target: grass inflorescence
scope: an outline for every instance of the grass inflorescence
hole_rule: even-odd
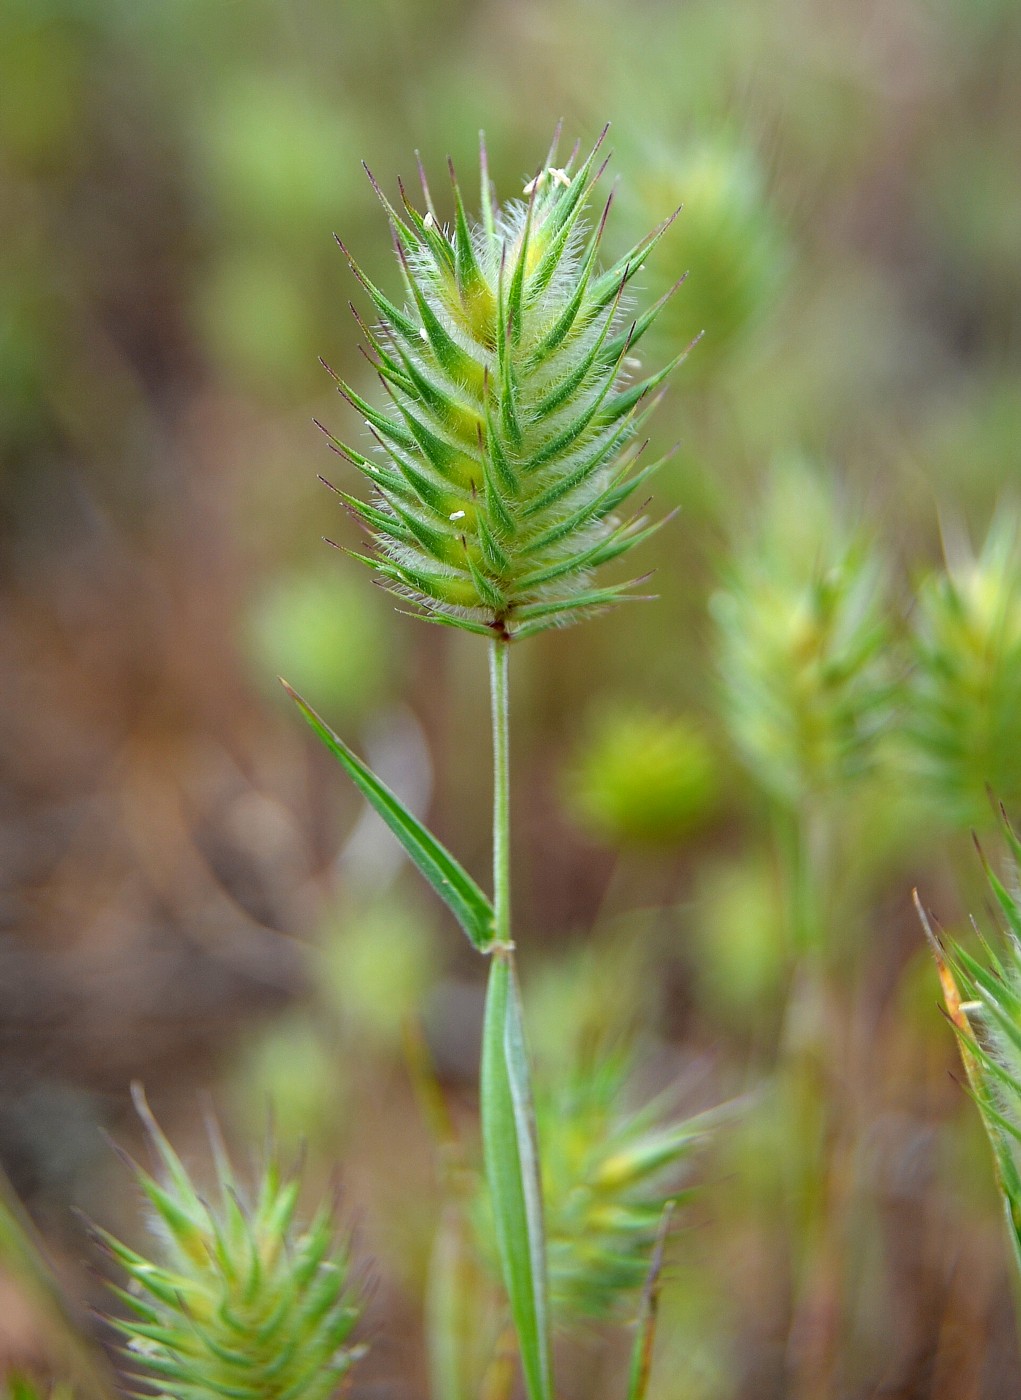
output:
[[[556,167],[556,142],[521,197],[497,208],[482,146],[482,214],[471,223],[451,165],[454,217],[450,227],[442,225],[423,177],[424,213],[416,209],[401,186],[401,209],[395,208],[373,181],[389,219],[405,295],[400,307],[375,285],[344,250],[379,319],[374,327],[357,317],[389,403],[380,410],[344,382],[339,390],[363,418],[378,450],[368,455],[332,440],[373,486],[372,503],[339,493],[376,545],[373,555],[359,555],[385,583],[432,620],[507,639],[561,626],[628,596],[638,579],[595,586],[594,573],[650,536],[662,524],[623,508],[661,463],[639,464],[644,445],[637,437],[659,386],[687,351],[646,375],[637,356],[640,341],[667,298],[633,316],[627,289],[673,220],[667,220],[606,268],[599,257],[613,193],[593,226],[586,211],[606,162],[599,163],[602,136],[586,159],[576,166],[577,153]]]

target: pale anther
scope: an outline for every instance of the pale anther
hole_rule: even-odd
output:
[[[548,167],[540,172],[524,186],[523,193],[529,195],[542,186],[548,175],[554,183],[565,187],[570,187],[571,178],[565,169],[561,168]]]

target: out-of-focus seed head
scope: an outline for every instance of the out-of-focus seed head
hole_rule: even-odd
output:
[[[835,502],[807,469],[798,464],[775,475],[755,534],[740,545],[728,568],[724,585],[711,601],[720,636],[720,661],[727,721],[736,747],[761,784],[784,803],[796,805],[809,796],[827,792],[868,767],[888,710],[892,687],[883,655],[886,632],[883,611],[883,571],[874,546],[862,534],[852,535],[841,526]]]
[[[986,863],[992,906],[1001,926],[978,950],[960,945],[946,946],[916,896],[916,903],[936,959],[949,1021],[956,1031],[971,1095],[979,1110],[993,1151],[997,1182],[1004,1201],[1006,1219],[1016,1265],[1021,1270],[1021,884],[1021,840],[1004,815],[1002,826],[1010,854],[1010,871],[1003,879]]]
[[[618,1050],[576,1057],[556,1074],[542,1075],[536,1081],[536,1119],[542,1157],[542,1180],[549,1291],[554,1327],[562,1333],[621,1316],[622,1311],[632,1307],[649,1274],[650,1261],[665,1214],[691,1194],[686,1182],[696,1153],[704,1147],[724,1116],[718,1112],[673,1121],[665,1115],[662,1099],[635,1109],[630,1102],[631,1058]],[[498,1266],[489,1195],[480,1176],[471,1209],[479,1258],[494,1277]]]
[[[782,226],[770,201],[767,173],[753,146],[726,133],[691,141],[649,155],[639,186],[634,216],[643,218],[645,210],[683,200],[684,216],[675,223],[650,274],[649,286],[654,292],[665,288],[667,279],[691,269],[684,296],[673,300],[650,338],[658,345],[668,336],[683,342],[704,327],[708,334],[691,367],[703,379],[726,368],[728,358],[740,353],[778,301],[778,293],[792,258]]]
[[[977,558],[962,550],[963,557],[925,579],[919,590],[914,646],[916,659],[907,732],[916,753],[923,778],[937,794],[950,821],[977,824],[989,818],[989,790],[1011,807],[1021,799],[1021,520],[1005,512],[996,519]]]
[[[719,797],[719,772],[715,754],[702,728],[690,718],[633,707],[604,712],[590,727],[565,776],[564,791],[570,816],[597,839],[616,844],[671,845],[686,837],[705,820]]]
[[[135,1166],[136,1178],[152,1210],[152,1229],[158,1246],[150,1259],[99,1230],[98,1237],[130,1277],[128,1288],[112,1287],[126,1314],[110,1322],[125,1339],[125,1350],[143,1390],[180,1400],[327,1400],[337,1393],[362,1348],[348,1343],[359,1313],[350,1296],[347,1251],[338,1246],[331,1210],[323,1206],[306,1228],[296,1225],[298,1180],[284,1174],[272,1156],[264,1166],[254,1199],[245,1200],[222,1149],[217,1149],[220,1204],[206,1204],[138,1092],[136,1101],[161,1164],[160,1180]]]
[[[624,554],[659,527],[640,512],[619,514],[630,496],[660,463],[635,467],[642,450],[635,437],[655,390],[685,353],[646,376],[637,357],[640,342],[663,302],[633,317],[626,289],[669,226],[669,219],[608,268],[599,266],[599,249],[612,194],[594,228],[584,214],[604,165],[598,162],[602,137],[586,160],[556,165],[556,143],[521,197],[497,209],[482,147],[482,218],[471,224],[451,166],[454,217],[442,226],[423,177],[424,214],[414,207],[402,188],[400,212],[376,188],[389,218],[406,294],[401,306],[392,301],[349,259],[379,318],[375,328],[360,322],[389,404],[380,410],[343,382],[340,391],[363,417],[377,448],[367,456],[332,439],[336,449],[364,473],[374,489],[372,503],[339,493],[370,534],[376,552],[363,558],[389,586],[432,620],[486,635],[516,638],[575,620],[624,598],[636,580],[596,587],[592,578],[598,567]]]

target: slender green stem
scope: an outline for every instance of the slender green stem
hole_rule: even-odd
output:
[[[497,943],[510,944],[511,915],[510,902],[510,831],[509,736],[508,641],[495,638],[490,645],[490,670],[493,740],[493,867],[495,934]]]
[[[102,1352],[91,1340],[82,1319],[77,1316],[45,1257],[42,1246],[30,1221],[4,1175],[0,1172],[0,1265],[34,1306],[79,1394],[97,1400],[112,1400],[116,1392]]]
[[[529,1400],[552,1400],[554,1393],[552,1371],[546,1247],[543,1217],[541,1173],[529,1063],[511,938],[508,647],[506,639],[491,642],[490,662],[493,730],[494,786],[493,859],[494,877],[494,941],[489,972],[480,1074],[480,1102],[485,1168],[492,1202],[497,1242]]]

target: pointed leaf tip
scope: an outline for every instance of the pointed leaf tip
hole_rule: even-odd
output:
[[[397,797],[343,742],[291,686],[281,677],[282,684],[318,737],[341,764],[358,789],[394,834],[420,872],[448,906],[475,947],[486,952],[494,941],[494,913],[489,899],[456,859],[403,805]]]

